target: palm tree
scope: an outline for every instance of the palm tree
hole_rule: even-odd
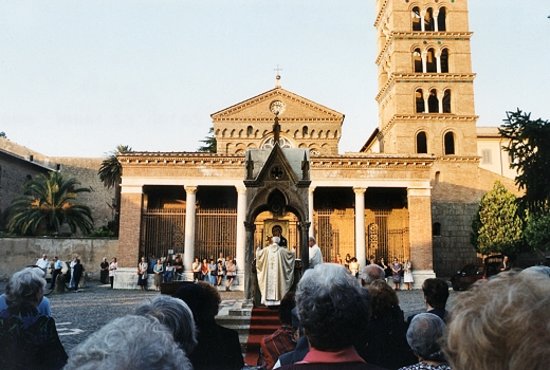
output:
[[[109,156],[109,157],[102,161],[101,165],[98,171],[98,174],[105,187],[110,188],[116,187],[120,184],[122,173],[122,167],[117,157],[119,154],[123,154],[132,151],[132,148],[127,145],[118,145],[115,150]]]
[[[109,157],[102,161],[101,165],[98,171],[99,178],[107,189],[115,187],[115,197],[112,204],[110,206],[114,213],[113,220],[109,223],[108,227],[114,235],[118,235],[118,229],[120,209],[120,191],[121,193],[120,185],[122,174],[122,166],[118,160],[117,156],[125,153],[132,152],[132,148],[127,145],[118,145],[114,151],[109,156]]]
[[[51,171],[48,175],[41,174],[25,183],[23,189],[23,195],[15,199],[10,205],[7,228],[9,232],[21,235],[58,235],[62,225],[68,225],[73,234],[78,229],[86,235],[93,229],[93,221],[90,208],[76,201],[78,193],[91,192],[90,188],[79,187],[80,182],[73,178],[65,180],[60,173]]]

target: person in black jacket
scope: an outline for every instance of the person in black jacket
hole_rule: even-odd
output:
[[[33,268],[25,268],[12,276],[6,287],[6,302],[8,307],[0,312],[0,369],[6,370],[13,369],[22,369],[31,370],[36,369],[53,370],[63,368],[67,361],[67,355],[59,339],[53,318],[40,314],[37,308],[42,299],[46,283],[45,279]]]
[[[407,328],[404,318],[404,314],[400,307],[396,292],[384,280],[375,280],[367,287],[371,300],[372,315],[368,323],[366,334],[366,346],[358,350],[362,356],[368,362],[390,369],[396,369],[416,363],[417,359],[406,341],[406,332]]]
[[[74,261],[76,262],[73,269],[74,279],[74,292],[78,291],[78,286],[84,271],[84,269],[79,258],[78,258]]]
[[[244,365],[238,334],[235,330],[228,329],[221,326],[216,323],[215,318],[218,312],[221,301],[220,295],[215,287],[205,282],[183,284],[173,296],[182,299],[189,307],[193,313],[198,332],[197,341],[198,343],[194,350],[188,355],[195,370],[215,370],[219,369],[232,370],[240,370]]]

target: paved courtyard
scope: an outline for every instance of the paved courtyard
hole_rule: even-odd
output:
[[[161,293],[155,291],[121,290],[111,290],[109,285],[101,285],[96,282],[91,282],[77,293],[69,292],[62,294],[50,294],[48,297],[51,303],[53,316],[55,320],[60,338],[68,354],[76,346],[83,341],[92,333],[113,319],[132,313],[136,307],[145,301],[153,298]],[[420,312],[425,308],[421,290],[414,291],[402,291],[398,292],[401,306],[405,313],[405,317],[411,314]],[[229,308],[241,307],[244,297],[243,292],[229,292],[221,291],[222,303],[220,310],[220,315],[227,315]],[[3,292],[5,283],[1,283],[0,287]]]

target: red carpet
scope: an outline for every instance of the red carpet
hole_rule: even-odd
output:
[[[246,347],[245,363],[249,365],[256,365],[258,360],[260,345],[260,340],[265,336],[271,334],[280,327],[279,314],[277,309],[270,309],[263,307],[258,308],[253,308],[251,315],[249,335]]]

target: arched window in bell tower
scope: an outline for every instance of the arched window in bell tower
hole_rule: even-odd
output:
[[[426,65],[427,71],[425,72],[432,73],[436,73],[437,71],[437,61],[435,56],[435,52],[433,48],[429,48],[427,52],[427,61]]]
[[[454,155],[455,153],[455,140],[454,133],[452,132],[446,132],[444,136],[444,154],[447,155]]]
[[[308,130],[308,126],[303,126],[302,131],[302,137],[306,137],[307,136],[309,132]]]
[[[443,48],[441,52],[440,61],[441,69],[441,73],[448,73],[449,71],[449,52],[447,48]]]
[[[424,131],[420,131],[416,136],[416,153],[422,154],[426,154],[428,152],[427,147],[427,137],[425,132]]]
[[[421,31],[421,21],[420,10],[418,7],[414,7],[411,12],[412,22],[412,30],[415,31]]]
[[[247,136],[249,137],[253,135],[253,128],[252,126],[248,126],[247,129]]]
[[[417,89],[415,93],[416,109],[416,113],[425,113],[425,104],[424,100],[423,91],[422,89]]]
[[[439,100],[437,96],[437,91],[433,88],[430,92],[428,99],[428,112],[431,113],[439,113]]]
[[[421,54],[421,50],[418,48],[416,48],[413,53],[413,57],[414,71],[416,73],[421,73],[423,72],[422,59]]]
[[[439,10],[438,17],[437,16],[438,30],[441,31],[446,31],[446,9],[445,7],[441,7]]]
[[[442,101],[443,114],[444,113],[451,113],[451,91],[452,90],[448,89],[444,91],[444,95]]]
[[[435,20],[433,14],[433,10],[432,8],[428,8],[424,16],[424,23],[425,27],[424,30],[427,31],[434,31],[435,29]]]

